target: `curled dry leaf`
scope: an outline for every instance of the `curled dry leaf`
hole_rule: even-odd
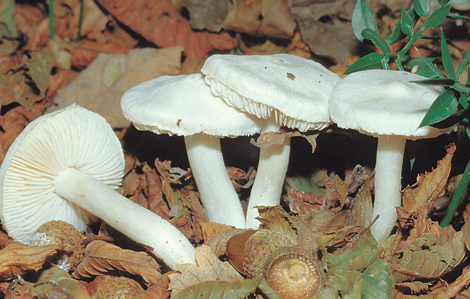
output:
[[[2,129],[0,132],[0,158],[3,162],[3,159],[10,146],[16,138],[30,122],[34,119],[34,115],[21,106],[19,106],[10,110],[4,115],[0,117],[0,125]]]
[[[420,207],[424,207],[427,210],[429,210],[434,200],[444,194],[446,185],[451,169],[451,163],[453,155],[456,149],[456,144],[452,144],[447,147],[447,154],[442,160],[438,161],[437,167],[430,173],[426,173],[418,176],[417,181],[414,185],[406,187],[403,191],[403,207],[409,212],[416,212]]]
[[[63,249],[65,245],[63,244],[58,245],[54,244],[42,246],[29,246],[16,242],[9,245],[0,251],[0,276],[2,279],[15,278],[20,274],[30,270],[37,271],[42,267],[48,257],[54,255],[58,250]]]
[[[206,54],[215,49],[222,50],[227,50],[235,47],[235,42],[228,33],[224,32],[220,34],[213,34],[206,32],[196,32],[192,31],[188,20],[184,18],[170,0],[132,1],[122,1],[100,0],[99,3],[115,17],[130,28],[158,46],[162,48],[174,46],[178,45],[183,47],[185,55],[189,57],[204,57]]]
[[[272,132],[272,131],[264,133],[259,136],[256,141],[252,138],[250,143],[258,147],[264,148],[268,148],[272,145],[283,145],[286,138],[297,137],[304,137],[309,142],[312,147],[312,152],[314,152],[316,147],[316,139],[319,133],[307,132],[300,132],[296,130],[281,129],[281,132]]]
[[[56,106],[51,107],[48,111],[51,111],[64,108],[75,103],[85,108],[100,114],[109,122],[112,127],[127,127],[129,123],[122,114],[120,104],[121,97],[125,91],[134,86],[145,81],[164,75],[178,75],[181,62],[181,47],[171,47],[173,48],[158,49],[148,48],[131,50],[127,55],[121,54],[114,55],[108,54],[101,54],[71,83],[65,88],[59,91],[58,95],[54,99]]]
[[[241,4],[235,6],[228,14],[224,22],[224,28],[227,30],[231,30],[249,35],[273,38],[290,39],[293,35],[296,24],[289,13],[287,0],[252,0],[248,1],[245,1]]]
[[[199,240],[206,240],[203,233],[201,225],[203,223],[209,223],[209,220],[200,202],[200,200],[197,192],[191,191],[189,196],[189,200],[191,208],[193,224],[192,225],[194,232],[196,236]]]
[[[279,204],[275,206],[266,206],[258,207],[259,214],[260,216],[256,218],[261,222],[260,229],[266,229],[273,230],[287,237],[293,244],[297,244],[297,237],[298,219],[295,217],[289,215]]]
[[[178,265],[178,268],[182,273],[172,273],[168,275],[171,280],[170,287],[172,290],[172,296],[176,295],[184,289],[196,284],[209,281],[218,280],[226,281],[230,282],[242,279],[242,276],[227,262],[220,261],[209,246],[203,245],[196,249],[196,264],[186,264]]]
[[[90,277],[93,275],[100,275],[105,274],[114,270],[125,271],[131,274],[139,275],[149,284],[157,284],[161,276],[160,267],[156,261],[151,256],[144,252],[138,252],[130,250],[126,250],[114,245],[101,241],[92,241],[86,248],[85,257],[72,274],[73,277],[78,279],[82,277]]]
[[[170,219],[170,210],[168,206],[168,203],[164,200],[163,196],[162,183],[157,173],[155,168],[151,168],[145,161],[143,164],[142,170],[145,176],[147,188],[147,192],[148,208],[152,211],[166,220]]]
[[[212,248],[213,251],[216,256],[219,257],[226,254],[226,247],[227,243],[231,237],[240,232],[245,231],[245,229],[236,228],[221,224],[211,222],[209,223],[202,223],[201,227],[203,231],[205,243],[204,244]]]
[[[94,298],[99,299],[117,298],[124,299],[140,298],[141,299],[148,299],[152,298],[142,289],[141,285],[134,280],[126,277],[111,277],[107,276],[98,286]]]

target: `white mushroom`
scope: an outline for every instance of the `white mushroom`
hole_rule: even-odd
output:
[[[26,244],[38,227],[51,220],[63,220],[73,225],[83,232],[92,218],[98,217],[127,236],[136,241],[154,248],[153,253],[174,270],[178,264],[195,262],[195,251],[186,237],[167,221],[152,212],[124,197],[116,191],[123,177],[124,165],[124,158],[120,142],[110,126],[101,116],[76,105],[39,117],[29,124],[13,143],[7,153],[0,169],[0,214],[3,226],[11,238]]]
[[[430,106],[443,90],[443,87],[422,85],[408,82],[427,79],[418,75],[400,71],[382,70],[369,70],[351,74],[338,83],[332,92],[329,104],[331,119],[341,128],[357,130],[362,133],[378,137],[375,182],[375,198],[373,216],[380,215],[379,219],[371,226],[371,231],[378,242],[382,243],[389,235],[395,224],[396,218],[396,207],[401,205],[401,180],[403,157],[406,139],[414,140],[424,138],[432,138],[444,133],[448,133],[449,129],[443,130],[428,126],[417,129]]]
[[[158,134],[180,135],[184,136],[189,161],[205,211],[210,221],[235,226],[241,228],[245,228],[245,218],[238,195],[234,189],[226,170],[220,146],[220,137],[233,137],[245,135],[252,135],[260,132],[260,122],[256,118],[232,108],[211,93],[210,88],[205,84],[201,74],[174,76],[163,76],[140,84],[128,90],[122,97],[121,104],[124,116],[133,123],[137,129],[151,131]]]
[[[264,120],[261,133],[272,131],[277,133],[281,125],[297,129],[302,132],[309,130],[321,130],[330,124],[330,120],[327,106],[330,93],[336,83],[340,81],[340,77],[314,61],[288,54],[277,54],[273,55],[254,55],[250,56],[228,55],[215,55],[208,58],[201,71],[205,76],[205,80],[214,94],[222,98],[230,105]],[[257,175],[251,193],[247,213],[247,228],[259,228],[258,211],[254,206],[273,206],[279,203],[289,160],[290,148],[290,139],[286,139],[284,145],[273,145],[268,148],[261,148]]]

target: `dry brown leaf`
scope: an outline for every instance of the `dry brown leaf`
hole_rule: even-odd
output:
[[[258,207],[259,215],[256,219],[260,220],[260,229],[268,229],[276,231],[282,234],[290,240],[293,244],[297,244],[297,235],[298,219],[295,217],[289,215],[279,204],[275,206],[268,206]]]
[[[189,196],[189,200],[191,208],[193,224],[192,223],[194,233],[199,240],[205,240],[203,232],[201,226],[202,223],[209,223],[209,220],[202,206],[197,192],[191,191]]]
[[[146,162],[142,162],[142,170],[145,176],[147,185],[147,190],[148,208],[155,213],[168,221],[170,219],[168,203],[163,199],[162,183],[157,173],[155,168],[151,168]]]
[[[158,49],[148,48],[131,50],[128,55],[120,54],[116,55],[104,54],[100,54],[96,60],[89,66],[71,83],[67,87],[60,91],[54,100],[57,105],[52,107],[47,111],[51,111],[64,108],[73,103],[100,114],[109,122],[112,127],[127,127],[129,123],[122,114],[120,103],[121,97],[125,91],[134,86],[145,81],[164,75],[178,75],[181,62],[181,47],[171,47],[173,48]]]
[[[258,36],[274,38],[290,39],[293,35],[296,25],[289,13],[287,0],[249,0],[235,6],[228,14],[224,22],[224,29],[248,34],[254,36]]]
[[[445,187],[450,173],[452,158],[456,148],[454,143],[447,148],[447,154],[442,160],[438,161],[437,167],[431,173],[427,173],[418,176],[417,183],[411,186],[406,187],[403,191],[402,197],[403,199],[403,207],[409,212],[416,212],[420,207],[424,207],[427,210],[429,210],[434,200],[440,196],[442,196],[445,191]]]
[[[159,47],[164,48],[178,45],[183,47],[185,55],[189,57],[204,57],[208,53],[214,49],[225,50],[231,49],[235,47],[235,43],[231,36],[225,32],[218,34],[213,34],[206,32],[193,32],[187,19],[183,18],[176,7],[173,5],[171,0],[130,1],[120,0],[122,1],[100,0],[99,3],[120,21]]]
[[[312,147],[312,152],[314,152],[316,147],[316,139],[319,133],[309,132],[300,132],[296,130],[291,130],[283,128],[278,132],[273,132],[271,131],[261,134],[255,142],[253,138],[251,140],[251,144],[261,148],[268,148],[273,145],[280,145],[284,144],[286,138],[297,137],[303,137],[309,142]]]
[[[19,106],[10,110],[2,116],[0,116],[0,125],[2,129],[0,132],[0,160],[3,161],[3,159],[10,146],[16,138],[31,121],[35,118],[33,114],[28,111],[21,106]]]
[[[221,230],[213,235],[205,241],[203,244],[211,247],[215,255],[219,257],[226,254],[226,247],[227,243],[232,236],[246,230],[242,229],[231,227],[226,226],[226,228],[220,228],[224,230]],[[200,226],[204,229],[203,230],[207,227],[211,227],[213,223],[204,223]]]
[[[16,278],[18,275],[30,270],[35,271],[40,269],[48,257],[55,254],[60,249],[64,248],[65,244],[54,244],[42,246],[29,246],[16,242],[9,245],[0,251],[0,279]]]
[[[171,280],[170,287],[172,290],[172,297],[182,290],[197,283],[214,280],[231,281],[240,280],[244,278],[227,262],[223,262],[219,260],[210,247],[205,245],[196,248],[196,264],[183,264],[177,266],[181,273],[172,273],[168,275]]]
[[[92,241],[86,248],[85,257],[72,274],[72,277],[78,279],[83,277],[88,278],[94,275],[101,275],[110,272],[114,270],[125,271],[131,274],[139,275],[144,279],[146,283],[151,284],[157,283],[161,276],[159,264],[149,255],[144,252],[139,252],[123,249],[115,245],[102,241]]]

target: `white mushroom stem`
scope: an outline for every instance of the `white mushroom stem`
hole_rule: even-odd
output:
[[[73,168],[67,168],[60,173],[55,179],[56,194],[76,204],[82,208],[98,217],[133,240],[142,244],[150,246],[154,249],[153,253],[172,269],[177,269],[177,264],[191,263],[195,264],[195,250],[186,237],[176,228],[167,221],[149,210],[135,203],[123,196],[107,185],[91,176],[83,172]]]
[[[375,171],[376,171],[374,179],[375,183],[375,196],[373,212],[373,220],[377,215],[381,215],[371,228],[371,232],[378,242],[380,244],[385,241],[390,234],[395,225],[397,215],[395,207],[401,206],[401,188],[402,168],[403,158],[406,141],[406,137],[402,136],[390,136],[380,135],[378,139],[377,154]]]
[[[227,173],[221,150],[219,138],[200,133],[189,136],[185,136],[185,142],[189,161],[205,211],[209,221],[234,226],[238,228],[245,228],[245,218],[241,204],[238,196]]]
[[[280,203],[282,190],[289,161],[290,149],[290,138],[287,137],[283,145],[272,145],[268,148],[260,148],[260,157],[256,177],[251,192],[247,210],[246,223],[247,228],[258,229],[260,222],[255,218],[259,216],[258,209],[254,206],[274,206]],[[261,133],[265,133],[271,131],[278,132],[280,127],[272,117],[264,121]]]

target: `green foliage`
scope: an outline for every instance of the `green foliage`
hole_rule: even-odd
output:
[[[230,282],[226,281],[210,281],[204,282],[197,284],[191,286],[178,293],[174,298],[177,299],[206,298],[221,299],[228,299],[243,298],[247,297],[255,292],[259,285],[261,281],[262,277],[260,276],[252,280],[246,280]],[[274,295],[273,297],[268,297],[275,299]]]

